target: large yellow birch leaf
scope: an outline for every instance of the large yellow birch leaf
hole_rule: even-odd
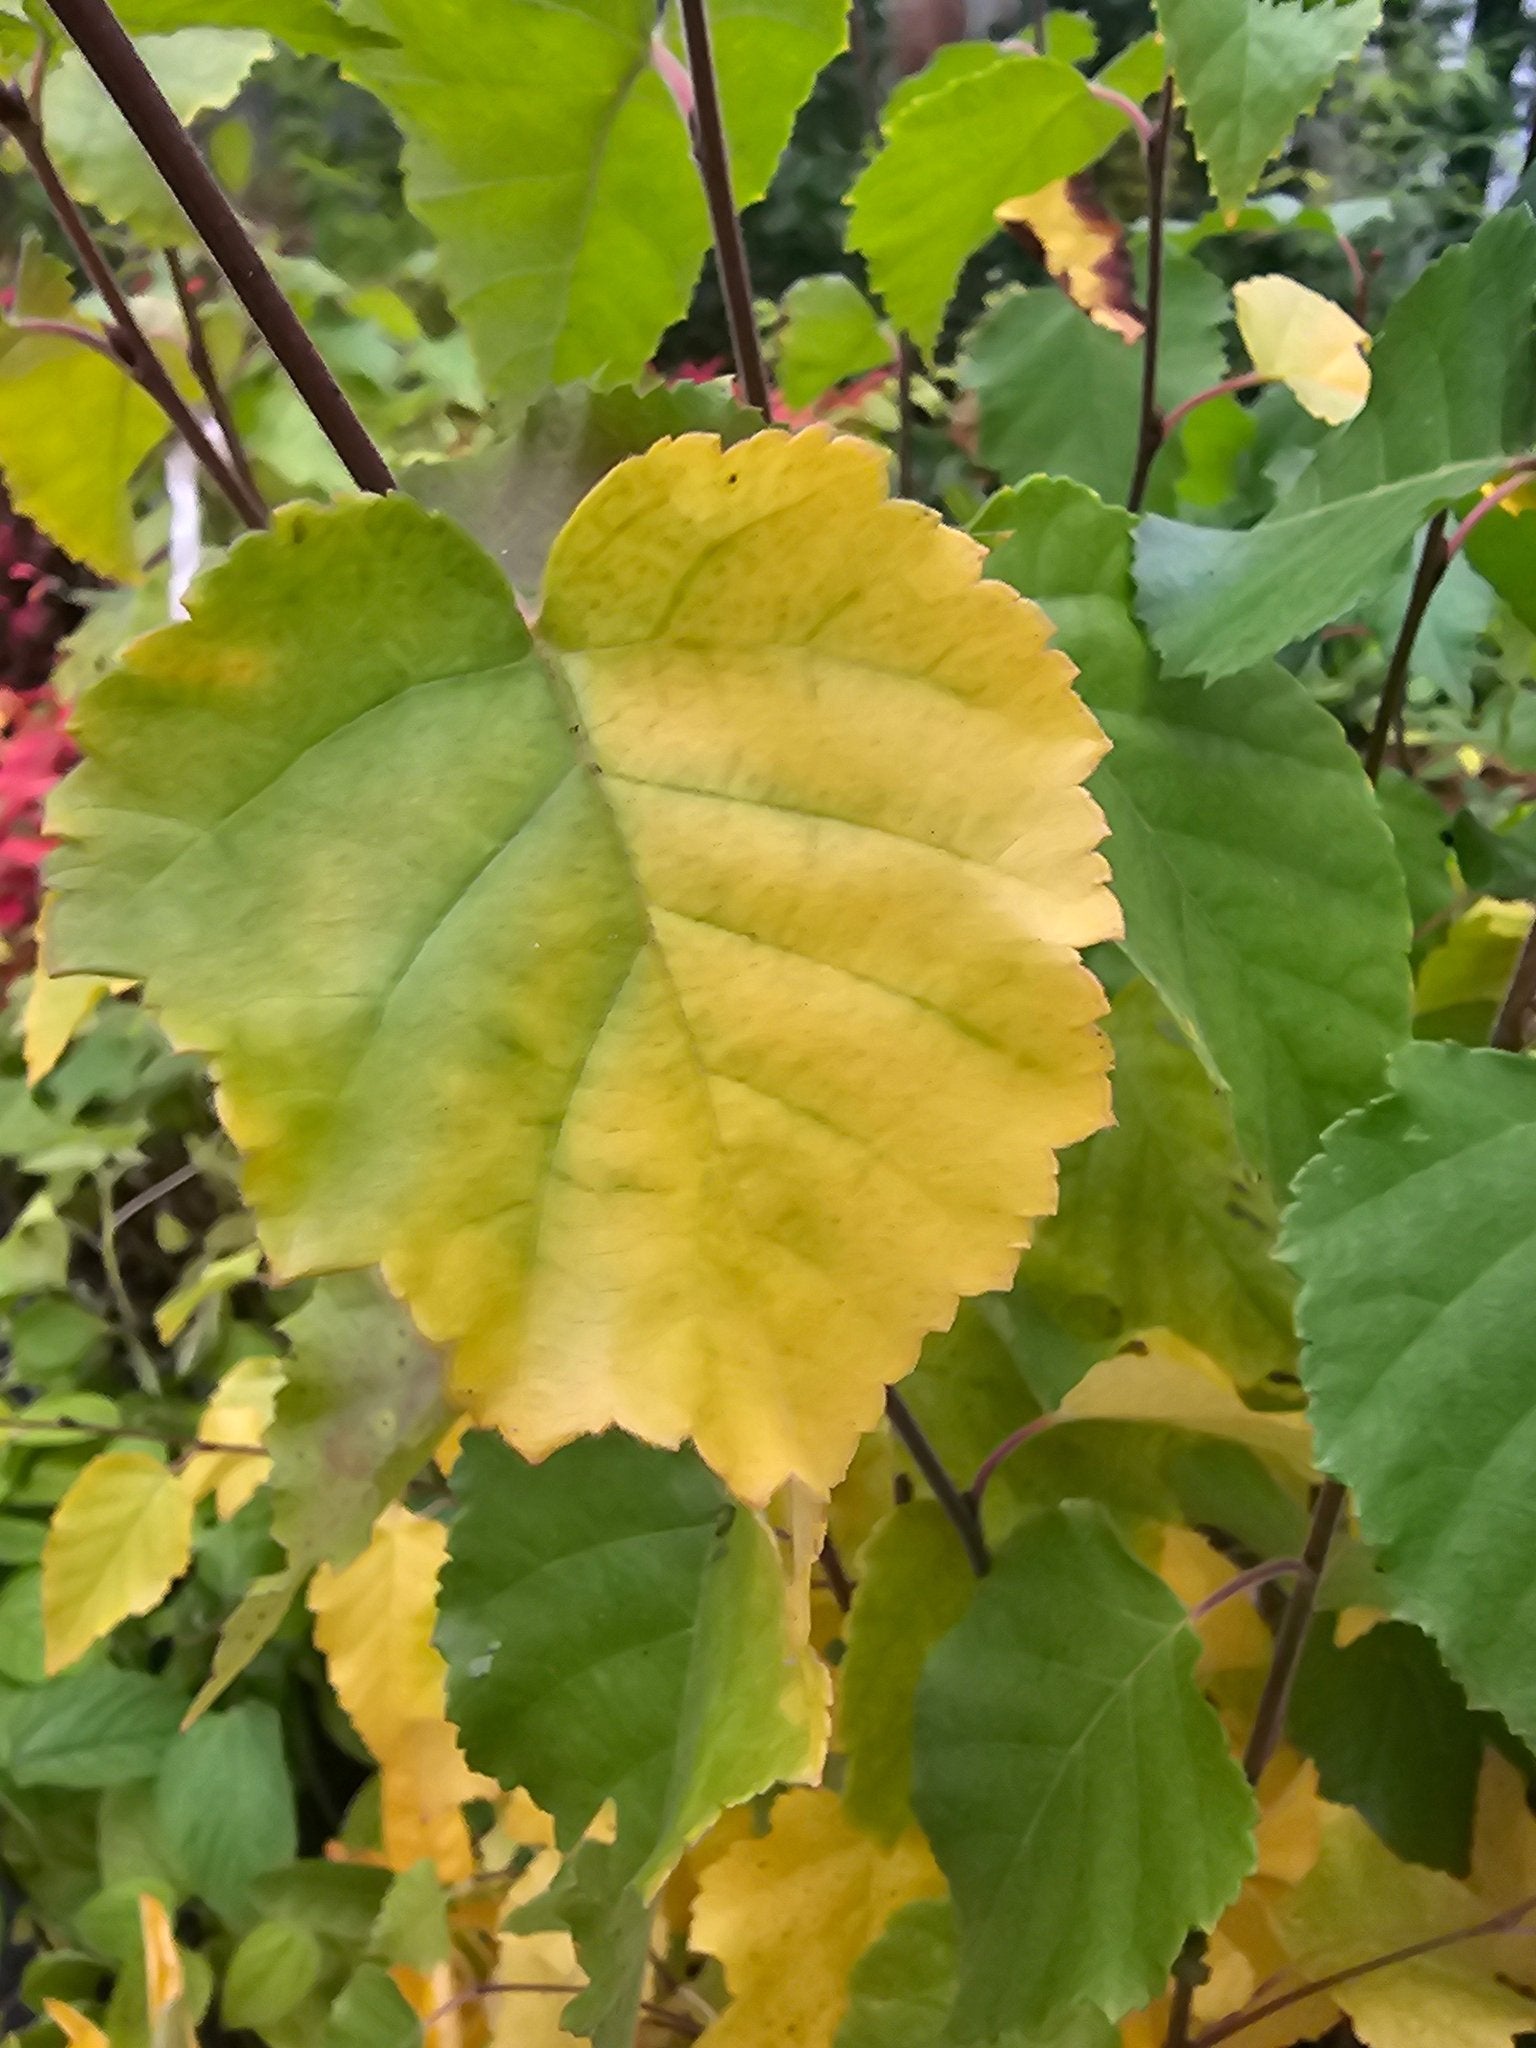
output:
[[[134,974],[177,1043],[210,1054],[271,1262],[281,1275],[379,1262],[430,1340],[457,1343],[452,1372],[462,1402],[532,1456],[611,1423],[667,1445],[688,1436],[741,1497],[760,1504],[790,1475],[828,1492],[929,1329],[948,1325],[959,1296],[1005,1285],[1032,1222],[1054,1206],[1054,1155],[1108,1115],[1101,993],[1073,949],[1117,932],[1096,807],[1081,786],[1105,746],[1037,609],[980,573],[982,549],[920,506],[886,500],[886,458],[872,445],[815,431],[762,434],[726,452],[708,435],[663,442],[606,475],[555,541],[533,642],[494,563],[448,523],[399,498],[289,509],[202,580],[187,622],[151,636],[80,707],[84,766],[56,804],[50,969]]]
[[[921,1832],[913,1826],[887,1848],[855,1826],[832,1791],[799,1789],[778,1798],[766,1837],[738,1841],[703,1873],[693,1918],[692,1945],[720,1960],[733,2000],[728,2009],[700,2038],[704,2048],[831,2048],[847,2003],[849,1972],[898,1907],[916,1899],[942,1896],[946,1887]]]
[[[1336,303],[1287,276],[1273,273],[1237,283],[1233,292],[1238,328],[1255,370],[1264,379],[1284,382],[1307,412],[1330,424],[1341,425],[1361,411],[1371,390],[1371,372],[1364,358],[1372,337]]]
[[[84,1466],[58,1504],[49,1525],[42,1556],[42,1601],[48,1673],[57,1673],[76,1661],[92,1644],[130,1616],[147,1613],[157,1606],[190,1562],[193,1503],[176,1474],[146,1452],[109,1449]]]

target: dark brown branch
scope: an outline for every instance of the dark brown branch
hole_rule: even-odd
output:
[[[1531,1011],[1536,1002],[1536,920],[1526,938],[1490,1035],[1490,1044],[1495,1048],[1518,1053],[1523,1051]]]
[[[1405,704],[1415,642],[1429,605],[1444,574],[1449,558],[1445,542],[1446,513],[1440,512],[1428,523],[1413,584],[1385,679],[1375,720],[1363,758],[1366,774],[1374,785],[1379,778],[1393,728]]]
[[[851,1609],[854,1586],[832,1535],[828,1532],[824,1537],[819,1560],[824,1579],[841,1612],[845,1614]]]
[[[253,499],[262,500],[250,461],[210,354],[200,313],[177,250],[167,247],[165,257],[182,316],[187,339],[189,362],[222,438],[228,460]]]
[[[189,406],[181,396],[139,324],[111,266],[62,181],[46,147],[43,132],[24,96],[12,86],[0,86],[0,124],[13,136],[87,276],[107,306],[113,324],[108,344],[124,368],[164,413],[243,522],[258,527],[266,524],[266,508],[242,488],[239,478],[219,454]]]
[[[916,411],[913,395],[913,381],[921,362],[917,349],[908,336],[902,334],[898,344],[898,445],[897,450],[898,494],[909,499],[915,496],[914,432],[916,421]]]
[[[250,236],[105,0],[49,0],[50,8],[133,131],[357,485],[365,491],[387,492],[395,486],[390,470],[290,304],[269,273]]]
[[[1148,214],[1146,319],[1143,346],[1140,416],[1136,462],[1127,500],[1128,510],[1140,511],[1153,463],[1162,444],[1164,431],[1156,395],[1162,319],[1167,178],[1174,104],[1174,85],[1171,73],[1163,88],[1158,114],[1146,152],[1148,187]]]
[[[693,132],[694,152],[710,217],[717,267],[724,299],[737,376],[744,399],[767,418],[771,417],[771,392],[758,331],[749,264],[734,198],[717,79],[713,59],[705,0],[678,0],[694,97]]]
[[[972,1570],[980,1578],[990,1571],[991,1559],[974,1503],[956,1484],[907,1404],[894,1388],[886,1389],[886,1413],[895,1432],[958,1533]]]

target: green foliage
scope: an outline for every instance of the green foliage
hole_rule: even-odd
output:
[[[1253,1799],[1193,1678],[1197,1647],[1180,1601],[1124,1549],[1100,1512],[1079,1505],[1026,1521],[1004,1547],[963,1620],[935,1647],[918,1687],[914,1729],[914,1803],[952,1887],[958,1924],[958,1991],[950,2028],[956,2041],[993,2040],[1004,2028],[1049,2029],[1086,2004],[1115,2020],[1156,1994],[1190,1926],[1209,1924],[1234,1897],[1252,1861]],[[1103,1853],[1109,1842],[1154,1839],[1164,1845],[1156,1887],[1147,1886],[1137,1860]],[[1110,1946],[1099,1931],[1112,1925],[1118,1933]]]

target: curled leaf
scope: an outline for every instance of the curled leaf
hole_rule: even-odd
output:
[[[1256,372],[1263,380],[1284,382],[1307,412],[1331,425],[1343,424],[1362,410],[1371,390],[1371,372],[1364,358],[1372,340],[1368,333],[1336,303],[1287,276],[1274,274],[1245,279],[1233,288],[1237,325]]]

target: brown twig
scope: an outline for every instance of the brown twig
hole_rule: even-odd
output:
[[[897,486],[899,495],[908,498],[915,497],[914,435],[916,412],[913,397],[913,381],[921,362],[918,351],[908,336],[902,333],[898,341],[898,411]]]
[[[49,5],[146,152],[357,485],[365,491],[387,492],[395,486],[390,470],[287,299],[267,269],[251,237],[105,0],[49,0]]]
[[[1526,938],[1492,1029],[1489,1042],[1494,1048],[1516,1053],[1523,1052],[1531,1009],[1536,1003],[1536,920]]]
[[[1278,1558],[1261,1562],[1237,1574],[1191,1608],[1188,1617],[1191,1624],[1197,1623],[1231,1599],[1257,1589],[1282,1577],[1294,1576],[1305,1572],[1307,1568],[1299,1558]]]
[[[168,246],[164,253],[184,323],[188,349],[188,359],[221,436],[229,462],[252,497],[263,504],[246,448],[237,428],[225,392],[210,355],[201,316],[178,251]]]
[[[841,1612],[845,1614],[851,1609],[854,1585],[830,1531],[824,1536],[819,1560],[824,1578]]]
[[[704,0],[678,0],[694,97],[693,134],[694,152],[710,217],[718,273],[724,300],[738,381],[744,398],[767,418],[771,417],[771,391],[757,326],[753,289],[740,221],[735,205],[721,106]]]
[[[0,1440],[8,1434],[45,1434],[62,1431],[108,1441],[146,1441],[158,1443],[183,1453],[196,1452],[264,1457],[271,1455],[262,1445],[218,1442],[171,1433],[148,1426],[121,1424],[94,1424],[70,1418],[33,1419],[25,1416],[0,1416]]]
[[[1158,113],[1146,151],[1148,202],[1146,321],[1142,344],[1143,350],[1139,433],[1135,466],[1127,500],[1128,509],[1134,512],[1141,509],[1153,463],[1163,441],[1163,423],[1158,409],[1156,392],[1161,334],[1167,177],[1174,104],[1174,84],[1171,73],[1163,86]]]
[[[1429,605],[1444,574],[1449,559],[1445,539],[1446,513],[1437,513],[1427,526],[1415,576],[1363,758],[1367,776],[1374,785],[1380,777],[1393,727],[1405,702],[1414,645]]]
[[[958,1533],[973,1572],[981,1578],[990,1571],[991,1559],[974,1501],[956,1485],[910,1408],[894,1387],[886,1390],[886,1413],[895,1432]]]
[[[13,86],[0,85],[0,123],[15,140],[90,281],[105,302],[113,325],[110,343],[123,367],[162,410],[243,522],[256,527],[266,524],[266,507],[244,490],[233,470],[220,456],[186,401],[182,398],[138,322],[112,268],[59,175],[46,146],[43,131],[23,94]]]

